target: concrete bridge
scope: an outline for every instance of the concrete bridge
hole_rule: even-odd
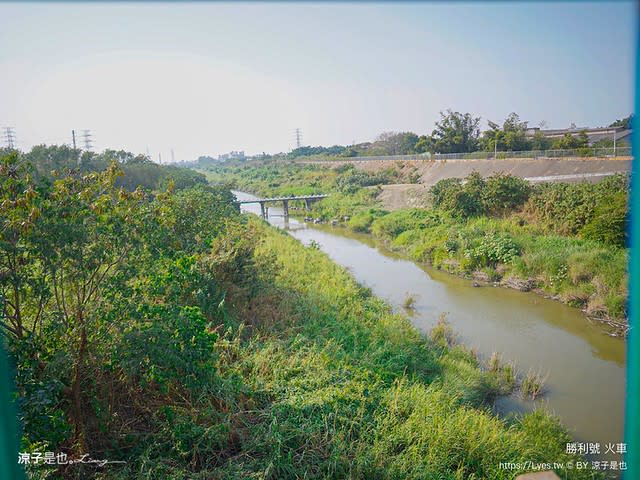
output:
[[[326,194],[314,194],[312,195],[305,195],[284,197],[260,198],[249,200],[243,200],[235,202],[239,205],[255,203],[260,204],[262,218],[267,218],[267,211],[266,204],[274,202],[282,202],[284,214],[285,219],[289,217],[289,202],[294,201],[305,201],[305,210],[310,210],[312,202],[329,196]]]

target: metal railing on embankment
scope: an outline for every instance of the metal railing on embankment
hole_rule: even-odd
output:
[[[381,161],[433,161],[464,160],[523,159],[579,158],[623,158],[632,156],[631,147],[601,148],[584,147],[576,149],[535,150],[523,151],[474,152],[462,153],[428,153],[405,155],[366,156],[346,157],[335,157],[325,160],[306,160],[300,156],[296,161],[313,163],[337,161],[353,163],[354,162]]]

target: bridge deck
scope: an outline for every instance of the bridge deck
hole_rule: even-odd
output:
[[[249,200],[245,200],[237,201],[238,204],[259,203],[271,202],[282,201],[309,200],[313,200],[325,198],[329,195],[326,194],[319,194],[315,195],[294,196],[286,197],[260,198]]]

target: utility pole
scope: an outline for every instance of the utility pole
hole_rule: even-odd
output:
[[[160,166],[162,164],[161,153],[158,153],[159,162]]]
[[[15,129],[12,127],[5,127],[4,139],[9,149],[14,149],[15,147]]]
[[[83,131],[83,137],[85,148],[85,150],[91,150],[92,148],[92,143],[90,130],[86,129],[84,130]]]
[[[77,158],[77,166],[80,167],[81,159],[79,152],[77,149],[76,138],[76,134],[74,129],[72,129],[72,133],[73,151],[75,156],[76,154]]]
[[[616,148],[617,132],[616,128],[614,128],[613,144],[613,148],[614,158],[616,155]]]
[[[300,148],[301,147],[301,143],[302,137],[301,130],[300,128],[296,128],[295,132],[296,138],[296,148]]]

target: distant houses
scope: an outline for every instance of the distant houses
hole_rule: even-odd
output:
[[[217,156],[219,161],[236,160],[244,160],[246,159],[244,151],[231,151],[231,152]]]

